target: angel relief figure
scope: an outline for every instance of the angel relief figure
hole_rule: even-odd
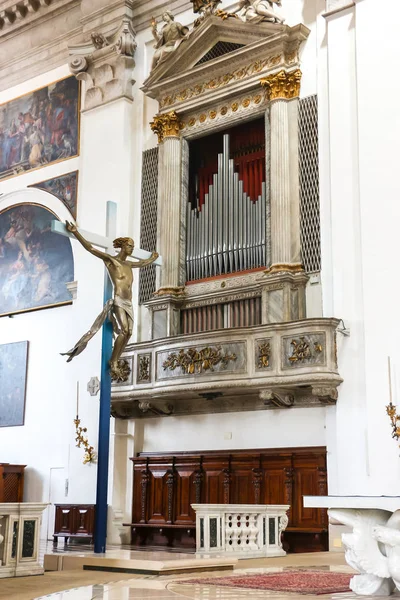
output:
[[[157,23],[153,16],[151,24],[152,26],[152,34],[156,41],[154,54],[151,68],[152,70],[172,52],[176,50],[179,46],[187,37],[189,33],[189,28],[175,21],[174,15],[169,11],[165,11],[162,16],[162,20],[166,23],[159,32],[157,28]]]
[[[258,23],[262,21],[277,23],[283,23],[284,19],[275,13],[272,9],[274,4],[280,7],[281,5],[281,0],[240,0],[239,7],[235,12],[240,19],[246,22]]]

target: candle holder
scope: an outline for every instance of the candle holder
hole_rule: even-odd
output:
[[[388,406],[386,406],[386,411],[390,419],[392,427],[392,438],[399,440],[400,438],[400,415],[397,414],[397,407],[391,403],[393,402],[391,400]]]
[[[83,464],[94,463],[96,460],[96,455],[94,451],[94,447],[90,445],[87,438],[83,434],[87,433],[87,427],[81,427],[80,424],[81,422],[78,415],[77,415],[74,422],[76,429],[76,436],[75,440],[76,442],[76,447],[81,448],[82,446],[85,450],[83,461]]]

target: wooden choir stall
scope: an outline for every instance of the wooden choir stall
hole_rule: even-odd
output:
[[[259,504],[290,505],[288,526],[284,534],[283,543],[285,550],[290,552],[321,551],[328,550],[328,523],[326,510],[303,508],[303,495],[327,495],[326,460],[326,447],[320,447],[280,449],[163,453],[141,453],[133,459],[134,471],[131,541],[134,546],[195,548],[196,517],[191,504]]]

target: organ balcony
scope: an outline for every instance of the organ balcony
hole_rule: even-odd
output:
[[[297,407],[320,406],[334,404],[337,398],[337,388],[342,381],[338,371],[336,345],[336,331],[340,320],[332,318],[313,318],[294,321],[263,324],[244,327],[211,330],[142,342],[128,346],[124,356],[131,368],[130,380],[113,386],[112,401],[112,413],[119,418],[132,418],[168,415],[197,414]]]

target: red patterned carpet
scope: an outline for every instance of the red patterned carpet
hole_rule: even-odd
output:
[[[285,572],[222,577],[218,578],[198,579],[183,582],[194,584],[224,586],[287,592],[296,592],[302,594],[312,594],[317,595],[322,594],[346,592],[350,591],[349,582],[353,575],[341,573],[322,571],[283,571]]]

